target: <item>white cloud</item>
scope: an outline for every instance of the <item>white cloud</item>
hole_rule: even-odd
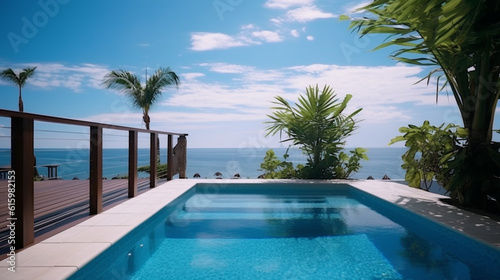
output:
[[[261,119],[269,109],[274,96],[280,95],[292,101],[304,92],[305,87],[309,85],[330,85],[340,97],[346,94],[353,94],[352,109],[364,108],[363,118],[383,122],[389,121],[391,118],[406,119],[407,112],[398,107],[402,104],[427,105],[435,105],[434,87],[422,84],[412,85],[419,79],[418,75],[422,74],[423,68],[398,65],[394,66],[365,67],[359,66],[343,66],[324,64],[317,64],[298,66],[282,69],[276,69],[266,70],[248,66],[219,63],[200,65],[207,68],[212,72],[223,74],[233,74],[232,82],[220,83],[206,83],[194,81],[184,83],[177,93],[172,96],[163,104],[177,108],[183,107],[201,110],[212,110],[223,109],[243,113],[249,119]]]
[[[264,5],[265,7],[270,8],[287,9],[294,6],[302,6],[311,4],[315,1],[313,0],[268,0]]]
[[[312,41],[314,40],[314,37],[312,36],[307,36],[307,38],[306,36],[307,40]]]
[[[273,18],[269,20],[275,24],[275,25],[280,26],[281,24],[281,20],[277,18]]]
[[[87,63],[83,63],[78,65],[65,65],[61,63],[32,63],[28,64],[19,64],[12,67],[16,72],[23,68],[36,66],[35,74],[29,79],[27,83],[33,86],[44,89],[62,88],[66,88],[79,93],[84,87],[97,88],[102,88],[101,83],[103,78],[109,71],[105,66]]]
[[[415,105],[435,105],[435,84],[427,85],[423,83],[414,84],[423,73],[424,68],[418,67],[411,67],[403,65],[370,67],[364,66],[349,66],[327,65],[316,64],[312,65],[297,66],[289,69],[295,70],[290,86],[297,88],[304,85],[316,84],[321,85],[328,84],[340,94],[353,94],[359,107],[376,106],[392,106],[411,103]],[[445,101],[440,105],[448,105]]]
[[[315,6],[310,5],[312,6],[305,6],[291,10],[287,11],[285,18],[286,21],[299,22],[307,22],[319,19],[333,18],[338,16],[331,13],[324,12]]]
[[[234,47],[245,46],[250,44],[250,42],[244,38],[240,38],[221,33],[198,32],[191,34],[191,50],[198,51],[204,51],[218,49],[226,49]]]
[[[164,111],[160,112],[153,112],[149,113],[152,122],[157,127],[167,127],[173,123],[181,124],[188,123],[205,123],[227,121],[227,120],[236,121],[248,121],[258,119],[262,119],[262,117],[256,118],[256,114],[242,114],[241,112],[235,113],[227,112],[229,113],[219,112],[200,112],[193,114],[194,113],[178,112],[171,112]],[[103,120],[110,120],[106,122],[118,125],[134,125],[136,128],[142,120],[142,113],[131,113],[108,113],[96,115],[85,118],[86,121],[97,122],[103,122]]]
[[[400,121],[402,120],[407,121],[411,119],[406,111],[404,111],[395,106],[380,106],[374,105],[372,106],[365,106],[363,109],[355,118],[361,120],[365,123],[385,123],[390,122],[396,119]]]
[[[183,72],[182,77],[184,77],[184,79],[189,80],[194,80],[200,77],[204,77],[206,75],[203,73],[184,73]]]
[[[201,63],[200,66],[207,67],[209,67],[210,71],[220,73],[244,73],[249,71],[254,68],[248,66],[238,65],[234,64],[220,63]]]
[[[266,42],[278,42],[282,41],[282,39],[279,35],[278,33],[270,31],[254,31],[253,33],[252,31],[252,36],[256,37]]]
[[[256,27],[252,24],[248,24],[241,27],[242,30],[249,29],[253,29]]]
[[[263,30],[264,31],[256,30],[258,28],[252,24],[241,26],[240,31],[237,35],[231,35],[220,33],[196,32],[191,34],[191,50],[198,51],[204,51],[220,49],[225,49],[244,46],[255,45],[259,45],[263,43],[276,42],[282,41],[282,39],[278,33],[273,31]]]
[[[275,82],[284,77],[284,73],[282,71],[276,70],[263,70],[253,69],[253,71],[249,71],[245,73],[243,80],[243,81],[248,83],[257,82]]]
[[[300,94],[304,94],[306,86],[317,85],[321,88],[326,84],[330,85],[340,100],[347,94],[353,95],[346,112],[352,112],[359,108],[364,108],[356,118],[363,121],[359,124],[369,130],[388,126],[393,127],[395,122],[400,126],[407,122],[412,123],[419,110],[427,110],[430,106],[435,107],[435,83],[428,86],[424,83],[415,84],[425,73],[425,68],[402,65],[388,66],[342,66],[330,64],[311,64],[275,69],[261,69],[254,66],[222,63],[204,63],[196,65],[192,65],[187,73],[180,73],[185,79],[179,89],[171,94],[150,113],[154,124],[154,129],[161,129],[169,131],[186,131],[187,127],[200,134],[200,129],[210,133],[208,128],[222,128],[237,127],[244,121],[247,125],[262,127],[267,118],[275,96],[280,96],[294,103]],[[141,126],[141,114],[135,111],[128,114],[102,114],[88,119],[97,121],[108,120],[112,123],[118,122],[125,125]],[[438,106],[455,106],[452,99],[448,103],[443,98]],[[360,138],[367,137],[366,130],[361,130]],[[384,139],[380,142],[385,145],[390,139]],[[217,74],[217,79],[212,78]],[[203,140],[199,145],[203,146]]]
[[[242,82],[249,83],[256,82],[277,81],[282,78],[284,73],[278,70],[268,70],[256,69],[255,67],[249,66],[240,65],[223,63],[202,63],[198,65],[203,67],[207,67],[211,72],[219,73],[234,74],[240,74],[242,75],[233,79]]]
[[[302,72],[315,73],[320,73],[325,71],[329,69],[331,69],[332,66],[331,65],[323,64],[313,64],[309,65],[299,66],[289,67],[289,69],[290,69]]]
[[[262,30],[253,24],[242,25],[239,32],[234,35],[222,33],[202,32],[197,32],[191,33],[191,45],[190,49],[194,51],[205,51],[254,45],[258,45],[265,43],[281,42],[285,39],[280,35],[280,31],[287,32],[281,29],[282,22],[306,22],[323,19],[338,17],[331,13],[323,11],[316,6],[311,4],[315,1],[287,0],[272,0],[265,3],[266,7],[286,9],[297,6],[299,7],[287,11],[285,15],[281,17],[271,19],[271,22],[278,26],[279,31]],[[295,29],[289,32],[294,37],[299,37],[300,33]],[[307,40],[314,40],[314,37],[308,35]],[[305,32],[305,26],[301,29]]]
[[[355,4],[350,4],[345,6],[344,9],[344,13],[350,15],[362,13],[365,11],[361,10],[357,10],[367,5],[372,3],[372,1],[366,1],[361,3]]]

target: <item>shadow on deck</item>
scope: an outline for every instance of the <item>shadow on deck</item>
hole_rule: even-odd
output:
[[[91,217],[89,207],[89,180],[51,180],[49,181],[36,181],[34,187],[35,196],[34,200],[35,230],[35,244]],[[114,180],[103,180],[103,210],[106,210],[128,199],[128,179],[116,179]],[[7,188],[8,184],[7,180],[0,180],[0,254],[4,256],[8,251],[9,245],[7,241],[10,233],[8,226],[9,211],[7,203]],[[137,179],[137,185],[138,195],[149,190],[149,179]],[[162,182],[159,178],[158,183]]]

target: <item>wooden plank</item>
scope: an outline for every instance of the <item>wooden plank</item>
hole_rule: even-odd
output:
[[[47,206],[56,209],[61,205],[72,204],[65,201],[74,200],[81,202],[83,200],[88,199],[87,187],[89,182],[86,180],[77,180],[73,181],[67,180],[55,180],[51,181],[43,181],[35,182],[35,209],[37,210]],[[119,179],[115,180],[103,180],[103,192],[104,196],[108,196],[114,192],[121,190],[126,193],[127,187],[127,179]],[[3,199],[2,197],[7,197],[7,181],[3,179],[0,183],[0,215],[7,215],[7,199]],[[138,185],[143,186],[147,184],[149,180],[147,179],[138,179]],[[0,222],[5,222],[4,220],[0,220]]]

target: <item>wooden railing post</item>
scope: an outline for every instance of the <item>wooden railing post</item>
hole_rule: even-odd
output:
[[[150,133],[150,188],[152,188],[156,187],[157,183],[157,160],[158,162],[157,153],[157,140],[158,134],[156,133]]]
[[[102,127],[92,126],[90,128],[90,165],[89,169],[90,173],[90,215],[101,213],[103,209],[103,205],[102,170],[102,161],[103,157],[102,152]]]
[[[186,177],[187,157],[187,140],[185,135],[183,135],[178,137],[177,143],[176,147],[179,147],[180,151],[176,151],[176,157],[178,161],[178,166],[179,178],[184,179],[188,177]]]
[[[128,174],[128,197],[131,198],[137,196],[137,172],[138,166],[137,162],[138,158],[138,131],[129,130],[129,143]]]
[[[172,135],[170,134],[168,134],[167,153],[167,181],[172,180],[173,176],[173,169],[174,163],[173,148]]]
[[[10,212],[8,218],[15,218],[15,221],[10,221],[15,227],[15,241],[16,249],[23,248],[34,242],[34,121],[32,118],[18,117],[11,117],[11,167],[13,172],[15,172],[14,185],[9,180],[9,190],[14,189],[15,199],[15,207],[14,211]]]

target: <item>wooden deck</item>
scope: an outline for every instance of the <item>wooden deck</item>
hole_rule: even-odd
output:
[[[50,180],[48,181],[37,181],[34,186],[35,196],[34,209],[35,207],[35,243],[47,238],[65,229],[90,217],[89,210],[89,180]],[[103,209],[106,210],[128,199],[128,180],[124,179],[117,179],[115,180],[103,180]],[[9,215],[7,201],[7,188],[8,184],[7,180],[0,180],[0,254],[6,253],[8,246],[7,239],[10,232],[7,227]],[[149,190],[149,179],[138,179],[138,195]]]

